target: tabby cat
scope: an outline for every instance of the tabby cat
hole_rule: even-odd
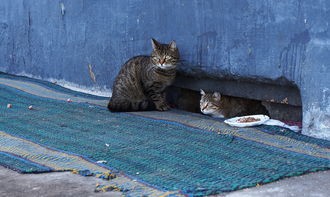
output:
[[[224,96],[217,92],[211,93],[206,93],[201,89],[201,93],[200,108],[202,113],[210,115],[214,117],[223,118],[229,118],[237,116],[249,115],[258,114],[263,114],[268,115],[268,111],[266,109],[261,103],[260,101],[243,99],[235,97]]]
[[[260,101],[243,99],[240,98],[224,96],[217,92],[211,93],[206,93],[201,89],[200,109],[203,114],[210,115],[217,118],[229,118],[237,116],[241,116],[250,115],[260,114],[269,115],[267,109],[262,105]],[[300,131],[300,128],[297,126],[291,126],[284,123],[278,120],[272,119],[268,120],[262,124],[284,127],[290,129],[294,131]]]
[[[164,111],[170,109],[165,99],[165,88],[172,84],[175,78],[176,72],[176,66],[179,60],[179,51],[174,41],[172,41],[168,44],[164,44],[160,43],[154,39],[151,40],[153,49],[151,56],[137,56],[130,59],[123,65],[115,80],[113,87],[113,93],[108,105],[108,109],[111,111],[128,111],[149,110],[156,109],[160,111]]]

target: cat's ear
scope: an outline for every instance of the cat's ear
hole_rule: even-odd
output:
[[[219,101],[220,101],[221,97],[221,94],[217,92],[214,92],[213,95],[214,100]]]
[[[171,41],[169,44],[170,49],[175,50],[177,48],[176,43],[175,41]]]
[[[154,50],[158,49],[160,45],[160,43],[153,38],[151,40],[152,46]]]
[[[205,95],[205,93],[201,88],[200,91],[201,95]]]

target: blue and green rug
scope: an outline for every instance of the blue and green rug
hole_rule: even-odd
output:
[[[0,74],[0,164],[23,173],[34,173],[69,170],[86,171],[103,176],[107,173],[118,175],[111,182],[122,188],[126,195],[136,195],[137,190],[142,194],[151,195],[176,195],[185,194],[193,196],[201,196],[222,193],[271,182],[284,178],[322,170],[330,169],[330,142],[301,135],[282,128],[270,126],[263,126],[252,128],[235,128],[227,126],[223,122],[202,115],[173,110],[165,112],[110,113],[105,106],[108,99],[79,93],[62,88],[52,84],[30,79]],[[75,102],[65,102],[69,97]],[[8,103],[12,103],[12,108],[7,108]],[[32,104],[33,110],[27,109]]]

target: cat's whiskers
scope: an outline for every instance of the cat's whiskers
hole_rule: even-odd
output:
[[[167,86],[171,85],[174,81],[176,73],[176,63],[180,56],[179,51],[174,41],[172,41],[168,44],[164,44],[160,43],[154,39],[152,39],[152,46],[153,50],[150,56],[137,56],[130,59],[123,65],[117,76],[113,85],[113,93],[108,104],[108,109],[111,111],[127,111],[150,110],[155,108],[160,111],[164,111],[170,109],[166,101],[165,90]]]
[[[157,64],[156,66],[162,69],[172,69],[176,67],[176,65],[168,64]]]
[[[238,116],[256,114],[266,114],[267,116],[268,112],[267,109],[262,105],[261,101],[257,101],[245,99],[226,96],[220,94],[220,93],[216,92],[210,93],[205,93],[202,89],[201,91],[201,97],[200,104],[201,112],[204,114],[210,115],[213,117],[224,118],[228,118]],[[204,109],[204,105],[205,107],[207,103],[210,106],[206,109]]]
[[[206,106],[203,106],[201,111],[204,112],[202,111],[206,111],[205,110],[208,106],[208,104],[204,105]]]

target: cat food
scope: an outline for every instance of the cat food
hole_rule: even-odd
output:
[[[243,117],[245,118],[241,118],[237,119],[237,122],[241,123],[245,123],[252,122],[260,121],[260,119],[259,118],[249,117]]]
[[[269,117],[265,115],[260,114],[258,115],[253,115],[237,117],[231,118],[224,121],[227,125],[228,124],[232,126],[239,127],[248,127],[260,125],[264,123],[265,121],[269,120]]]

